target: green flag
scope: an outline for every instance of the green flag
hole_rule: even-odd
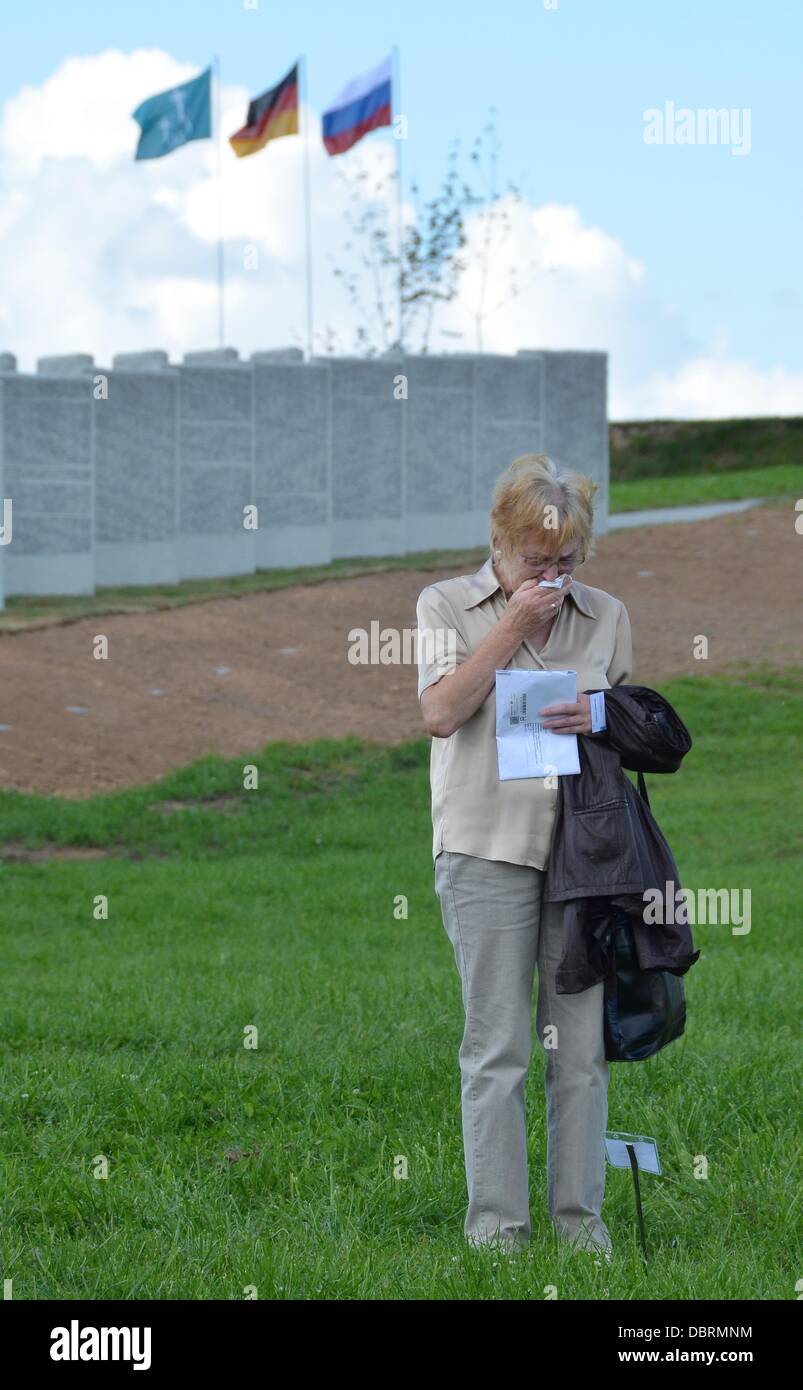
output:
[[[142,130],[135,156],[136,160],[160,157],[192,140],[209,138],[211,134],[211,66],[196,78],[157,95],[141,103],[133,113]]]

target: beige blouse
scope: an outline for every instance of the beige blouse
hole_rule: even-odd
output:
[[[448,738],[432,737],[430,765],[434,860],[442,849],[544,869],[547,865],[558,792],[541,778],[498,779],[495,687],[472,717]],[[630,682],[632,663],[631,628],[625,604],[606,592],[582,583],[574,577],[546,643],[539,653],[526,638],[508,665],[514,669],[575,669],[578,693]],[[418,695],[465,660],[479,645],[504,612],[507,602],[490,557],[476,574],[454,577],[429,585],[420,594],[416,608],[418,633],[441,631],[442,641],[418,640]],[[454,659],[445,638],[452,628]]]

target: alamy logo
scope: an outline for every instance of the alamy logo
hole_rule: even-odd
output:
[[[369,633],[363,628],[350,629],[347,640],[352,644],[348,651],[348,659],[351,664],[391,665],[406,664],[414,665],[422,659],[429,663],[441,659],[456,665],[457,635],[454,628],[429,629],[425,628],[381,629],[378,620],[372,620]]]
[[[751,889],[679,889],[675,891],[672,881],[666,881],[664,893],[658,888],[645,890],[643,894],[644,904],[642,919],[646,925],[665,923],[696,924],[731,924],[732,934],[748,934],[751,929]]]
[[[60,1325],[52,1330],[50,1356],[53,1361],[131,1361],[135,1370],[149,1369],[151,1365],[151,1328],[80,1327],[78,1319],[72,1319],[69,1328]]]
[[[651,108],[643,112],[643,140],[645,144],[666,145],[716,145],[729,146],[733,156],[745,156],[751,152],[751,108],[676,108],[674,101],[667,100],[663,108]]]

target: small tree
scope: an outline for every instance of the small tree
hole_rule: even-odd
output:
[[[477,348],[481,351],[483,319],[502,305],[484,308],[491,259],[511,228],[510,212],[496,192],[496,165],[499,149],[492,111],[490,120],[474,143],[469,158],[475,174],[483,170],[483,157],[487,154],[489,187],[487,193],[478,193],[459,171],[460,142],[456,139],[449,148],[446,174],[435,198],[423,200],[418,182],[413,178],[410,188],[416,219],[404,227],[399,248],[398,231],[391,227],[392,190],[396,186],[397,172],[372,177],[364,167],[349,177],[337,168],[349,189],[350,203],[346,215],[352,233],[342,249],[353,254],[349,268],[333,263],[333,275],[342,282],[359,319],[353,346],[358,355],[372,356],[404,349],[428,352],[436,308],[455,299],[462,273],[467,269],[465,220],[468,212],[482,207],[481,294],[475,313]],[[326,331],[327,350],[332,351],[338,336],[328,325]],[[522,197],[511,183],[505,192],[516,202]],[[515,283],[511,294],[519,292]]]

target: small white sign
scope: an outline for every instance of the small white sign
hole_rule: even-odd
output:
[[[662,1173],[658,1154],[656,1138],[620,1132],[612,1132],[605,1135],[605,1143],[608,1160],[612,1166],[630,1169],[631,1163],[627,1148],[628,1144],[633,1146],[639,1172]]]

